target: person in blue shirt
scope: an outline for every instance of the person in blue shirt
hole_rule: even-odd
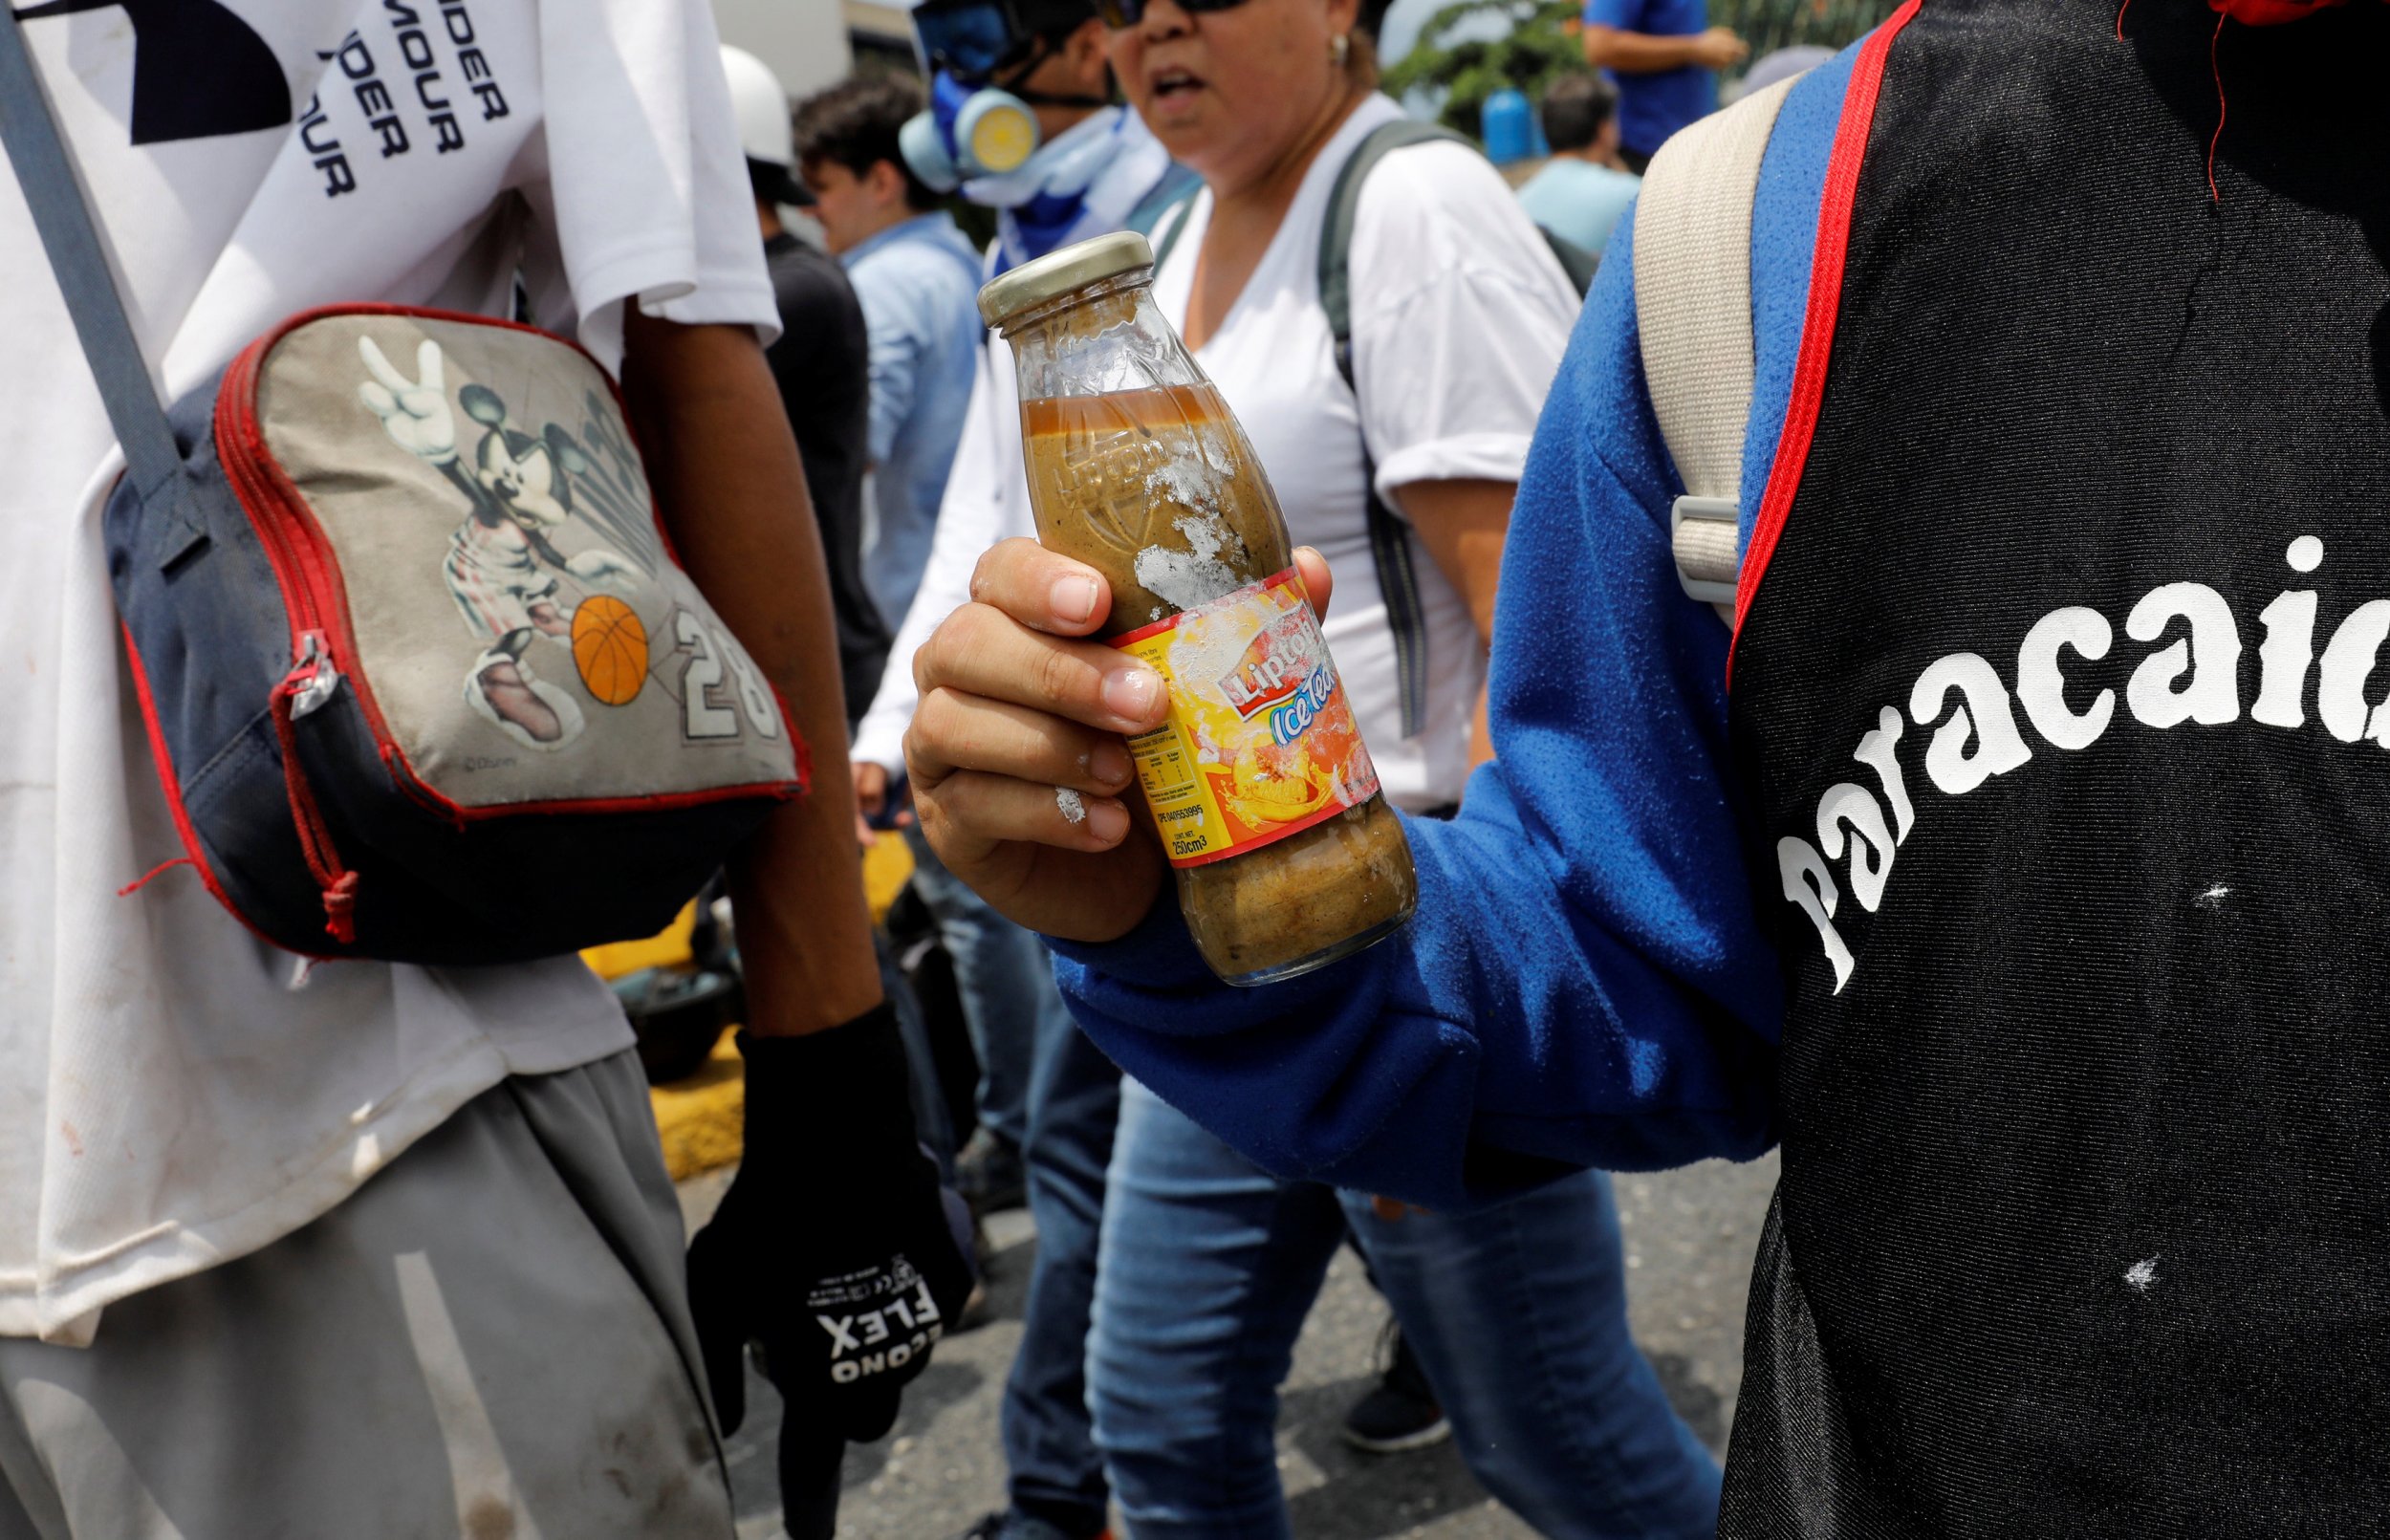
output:
[[[1587,0],[1582,18],[1581,43],[1587,63],[1603,71],[1619,92],[1620,156],[1627,169],[1640,174],[1662,144],[1680,128],[1716,108],[1715,73],[1740,62],[1749,53],[1748,45],[1727,28],[1708,26],[1706,0]]]
[[[1640,185],[1639,178],[1619,164],[1618,90],[1592,74],[1561,77],[1548,88],[1539,108],[1552,155],[1550,162],[1517,192],[1523,208],[1540,226],[1590,252],[1599,253]]]
[[[965,423],[984,328],[975,310],[981,258],[948,213],[935,208],[936,196],[906,165],[898,144],[901,126],[922,106],[918,87],[894,79],[846,81],[800,103],[795,114],[796,155],[830,250],[841,260],[864,311],[870,359],[869,440],[873,524],[864,556],[864,578],[881,617],[904,616],[928,558],[940,505]]]

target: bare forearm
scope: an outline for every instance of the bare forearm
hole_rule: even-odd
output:
[[[1466,600],[1481,644],[1489,648],[1496,606],[1496,591],[1509,516],[1516,484],[1485,480],[1451,480],[1417,483],[1400,488],[1397,497],[1430,557]],[[1472,767],[1494,757],[1488,728],[1486,694],[1482,686],[1472,708],[1468,746]]]
[[[1397,488],[1394,497],[1430,559],[1465,600],[1481,642],[1489,646],[1496,606],[1497,586],[1510,514],[1516,491],[1516,484],[1476,478],[1416,482]]]
[[[1586,26],[1580,37],[1587,64],[1625,74],[1654,73],[1676,69],[1698,61],[1701,33],[1679,36],[1638,33],[1606,27]]]
[[[677,326],[633,310],[626,330],[625,392],[665,522],[690,576],[777,689],[811,754],[812,790],[805,798],[777,810],[731,865],[730,879],[750,1007],[749,1030],[767,1035],[804,1033],[836,1025],[869,1009],[882,998],[854,839],[844,706],[824,557],[794,442],[761,349],[745,327]]]

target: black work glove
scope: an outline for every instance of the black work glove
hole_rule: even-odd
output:
[[[743,1349],[753,1340],[786,1403],[780,1460],[784,1479],[810,1488],[834,1480],[845,1442],[877,1441],[894,1424],[902,1387],[925,1368],[933,1345],[961,1311],[971,1286],[971,1265],[948,1224],[935,1166],[917,1142],[906,1061],[893,1009],[886,1003],[850,1023],[807,1036],[737,1038],[745,1061],[746,1136],[741,1166],[712,1221],[694,1237],[688,1259],[691,1306],[718,1416],[727,1434],[744,1421]]]

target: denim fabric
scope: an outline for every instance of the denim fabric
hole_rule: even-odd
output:
[[[1467,1219],[1414,1211],[1393,1221],[1378,1217],[1365,1194],[1343,1194],[1346,1219],[1451,1421],[1462,1454],[1486,1487],[1547,1537],[1710,1536],[1716,1528],[1721,1480],[1716,1463],[1668,1405],[1653,1370],[1627,1335],[1620,1236],[1608,1178],[1585,1171]]]
[[[1488,1488],[1552,1537],[1707,1536],[1715,1529],[1718,1468],[1673,1414],[1626,1331],[1618,1228],[1604,1178],[1583,1172],[1480,1215],[1380,1221],[1328,1187],[1272,1179],[1133,1081],[1124,1087],[1104,1221],[1089,1367],[1090,1402],[1115,1491],[1135,1540],[1292,1540],[1273,1451],[1279,1383],[1348,1217],[1452,1421],[1463,1454]]]
[[[1115,1493],[1135,1540],[1292,1540],[1274,1453],[1279,1387],[1290,1366],[1293,1344],[1344,1231],[1341,1208],[1331,1188],[1271,1179],[1132,1080],[1123,1085],[1119,1128],[1109,1178],[1088,1359],[1089,1401]]]
[[[928,557],[938,511],[965,419],[984,329],[975,306],[982,261],[947,213],[939,212],[912,218],[856,245],[840,257],[864,313],[869,352],[869,444],[872,523],[864,557],[864,577],[876,608],[892,625],[904,617]]]
[[[918,828],[904,831],[915,860],[913,884],[938,923],[942,941],[952,963],[967,1025],[982,1072],[977,1097],[978,1120],[1017,1146],[1027,1141],[1032,1062],[1044,1015],[1067,1016],[1054,982],[1049,955],[1038,936],[1005,920],[943,866]]]
[[[1024,1312],[1024,1334],[1005,1387],[1000,1425],[1010,1474],[1010,1507],[1005,1540],[1082,1540],[1105,1528],[1109,1492],[1087,1405],[1085,1367],[1106,1179],[1119,1105],[1120,1073],[1077,1028],[1056,995],[1038,1015],[1036,1055],[1031,1081],[1029,1137],[1025,1145],[1029,1204],[1037,1225],[1037,1248]]]

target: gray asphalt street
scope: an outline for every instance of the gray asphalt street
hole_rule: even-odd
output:
[[[1339,1255],[1299,1341],[1278,1428],[1279,1458],[1297,1535],[1306,1540],[1523,1540],[1534,1532],[1487,1497],[1448,1443],[1409,1454],[1372,1458],[1348,1449],[1336,1435],[1344,1411],[1374,1383],[1384,1310],[1349,1252]],[[1631,1322],[1678,1411],[1715,1452],[1723,1453],[1741,1375],[1741,1337],[1749,1268],[1776,1173],[1773,1156],[1747,1166],[1711,1162],[1675,1172],[1615,1178],[1626,1242]],[[896,1431],[879,1445],[851,1449],[844,1471],[840,1540],[947,1540],[1005,1500],[997,1421],[1002,1383],[1015,1344],[1034,1236],[1025,1212],[993,1216],[990,1234],[998,1246],[988,1324],[942,1343],[930,1367],[911,1388]],[[777,1532],[772,1456],[777,1399],[750,1371],[750,1416],[729,1451],[744,1540],[765,1540]],[[719,1176],[684,1185],[684,1202],[693,1218],[710,1209],[723,1179]]]

